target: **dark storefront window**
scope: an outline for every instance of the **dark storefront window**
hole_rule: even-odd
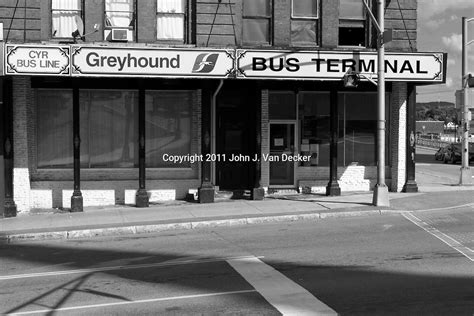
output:
[[[243,0],[243,42],[246,44],[270,44],[271,24],[271,5],[269,0]]]
[[[73,161],[72,128],[73,121],[72,110],[73,105],[72,96],[72,90],[37,90],[37,164],[38,168],[71,168]]]
[[[317,44],[317,36],[319,12],[319,0],[292,0],[291,25],[291,42],[294,44]]]
[[[80,95],[80,104],[81,168],[132,168],[138,165],[138,149],[136,144],[138,137],[138,91],[114,90],[81,90]]]
[[[302,166],[329,166],[330,132],[330,97],[329,92],[300,92],[298,95],[300,134],[300,151],[302,155],[311,157],[309,162],[303,162]]]
[[[138,166],[138,91],[130,90],[81,90],[79,95],[80,105],[81,168],[133,168]],[[192,91],[147,91],[145,97],[146,161],[146,168],[190,168],[190,162],[179,163],[164,161],[163,154],[183,156],[191,153],[192,121]],[[37,168],[71,168],[73,162],[72,131],[73,121],[72,112],[72,90],[48,90],[38,89],[37,94]]]
[[[344,46],[359,46],[366,47],[366,18],[364,6],[362,0],[340,0],[339,23],[339,45]]]
[[[368,166],[375,166],[377,159],[377,144],[376,140],[377,130],[377,93],[338,93],[338,100],[339,121],[338,132],[339,137],[338,142],[338,165],[343,166],[353,165],[354,164]],[[389,133],[386,129],[386,164],[389,165]],[[386,126],[390,126],[389,117],[389,99],[387,93],[386,102]]]
[[[192,103],[192,91],[147,91],[146,96],[146,157],[146,161],[147,167],[162,168],[191,168],[190,162],[170,162],[163,159],[164,154],[175,156],[185,156],[191,153]]]
[[[269,116],[270,120],[296,120],[296,97],[294,92],[288,91],[271,91],[269,94]]]

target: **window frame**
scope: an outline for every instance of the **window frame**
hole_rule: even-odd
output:
[[[106,4],[108,0],[104,0],[104,8],[103,13],[104,11],[103,20],[104,30],[110,30],[114,28],[117,28],[133,30],[134,36],[136,38],[137,25],[136,24],[137,18],[136,20],[137,14],[137,0],[130,0],[128,1],[132,1],[132,5],[133,11],[107,11],[107,4]],[[127,12],[132,15],[131,16],[130,22],[128,26],[118,26],[112,25],[110,20],[107,14],[109,12]]]
[[[370,27],[368,15],[366,11],[365,7],[361,1],[364,13],[362,19],[348,18],[340,18],[339,16],[338,23],[338,32],[340,33],[340,28],[360,28],[364,30],[364,45],[362,46],[354,45],[350,45],[340,44],[340,34],[338,37],[338,46],[349,47],[356,47],[367,48],[369,44],[369,27]],[[371,3],[369,1],[368,4],[369,8],[372,9]],[[339,6],[339,13],[341,10]]]
[[[155,18],[155,31],[156,33],[155,40],[160,42],[175,43],[189,43],[189,38],[190,30],[189,32],[190,22],[190,0],[184,0],[185,2],[184,8],[182,14],[181,12],[177,13],[171,12],[159,12],[158,9],[157,0],[155,0],[156,7]],[[165,16],[173,15],[171,16],[179,15],[183,15],[183,39],[174,38],[176,39],[166,39],[158,38],[158,18],[160,15]]]
[[[244,45],[261,46],[271,46],[273,41],[273,13],[274,5],[272,0],[266,0],[269,6],[269,11],[268,15],[245,15],[245,11],[244,8],[245,4],[245,0],[242,0],[242,42]],[[243,33],[244,25],[246,20],[268,20],[268,41],[264,42],[258,42],[246,41],[244,38],[244,31]]]
[[[294,1],[301,1],[299,0],[291,0],[290,4],[291,8],[290,7],[291,12],[290,17],[290,41],[293,46],[301,45],[306,46],[310,45],[319,46],[320,40],[320,24],[321,18],[320,20],[321,8],[321,0],[310,0],[312,1],[316,1],[316,7],[317,11],[315,17],[311,16],[294,16],[294,7],[293,5]],[[315,38],[314,42],[312,41],[293,41],[291,34],[291,29],[293,21],[313,21],[315,26]]]
[[[85,13],[85,5],[84,0],[79,0],[80,4],[80,9],[78,10],[69,10],[53,9],[53,0],[50,0],[49,3],[50,23],[50,33],[51,39],[57,40],[66,39],[72,39],[73,37],[71,33],[71,35],[66,37],[56,36],[54,34],[53,23],[53,19],[54,11],[65,11],[76,12],[80,12],[80,14],[78,14],[83,21],[84,21]]]

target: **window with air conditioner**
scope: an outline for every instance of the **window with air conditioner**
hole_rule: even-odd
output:
[[[81,0],[52,0],[51,5],[52,29],[52,38],[71,38],[73,33],[77,28],[75,17],[77,16],[83,19],[83,4]]]
[[[339,46],[354,46],[367,47],[367,20],[365,12],[364,5],[362,0],[340,0],[339,19]]]
[[[187,0],[157,0],[157,36],[157,40],[186,42],[187,18]]]
[[[135,2],[132,0],[105,0],[104,38],[109,41],[134,41],[134,36],[136,28],[135,25]]]

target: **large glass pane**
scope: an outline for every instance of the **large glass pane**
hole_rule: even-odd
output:
[[[246,43],[269,43],[269,19],[244,19],[243,28],[243,41]]]
[[[72,167],[73,160],[72,129],[73,122],[72,109],[72,90],[37,90],[37,168],[68,168]]]
[[[292,92],[282,91],[284,92],[276,91],[269,91],[269,118],[272,120],[292,120],[296,119],[296,101],[295,94]]]
[[[168,13],[184,13],[185,8],[186,4],[186,0],[157,0],[157,12]]]
[[[310,17],[317,18],[318,16],[317,5],[318,7],[318,0],[292,0],[292,16],[295,17]]]
[[[361,20],[365,19],[364,16],[364,6],[362,0],[340,0],[339,20],[340,19],[357,19]]]
[[[285,161],[284,157],[291,156],[295,153],[295,145],[294,141],[295,135],[295,124],[270,124],[270,155],[275,158],[270,161],[270,185],[294,185],[294,161]]]
[[[146,157],[147,167],[164,168],[191,168],[190,161],[178,162],[170,161],[163,155],[183,157],[191,153],[192,123],[192,91],[147,91],[146,96]]]
[[[270,4],[269,0],[244,0],[243,3],[243,15],[246,16],[269,16],[270,14]]]
[[[81,140],[81,166],[87,168],[132,168],[138,164],[137,146],[138,132],[138,93],[134,91],[98,90],[89,90],[80,92]]]
[[[311,160],[301,164],[305,166],[329,166],[330,128],[330,98],[329,93],[300,92],[298,96],[299,108],[299,118],[301,131],[300,138],[300,146],[301,154],[305,156],[311,156]]]
[[[376,140],[377,134],[377,93],[345,93],[338,95],[339,105],[339,122],[338,165],[347,166],[353,164],[368,166],[375,166],[377,161],[377,144]],[[386,129],[386,164],[389,165],[389,131]],[[387,93],[386,100],[386,126],[390,126],[389,117],[389,99]]]
[[[291,23],[291,40],[293,43],[298,42],[312,43],[316,43],[316,24],[314,20],[302,20],[298,21],[292,20]]]

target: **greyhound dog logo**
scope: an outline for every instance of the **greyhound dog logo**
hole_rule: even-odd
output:
[[[214,68],[216,64],[219,54],[215,53],[202,53],[204,54],[199,54],[194,64],[192,71],[194,73],[210,73]]]

